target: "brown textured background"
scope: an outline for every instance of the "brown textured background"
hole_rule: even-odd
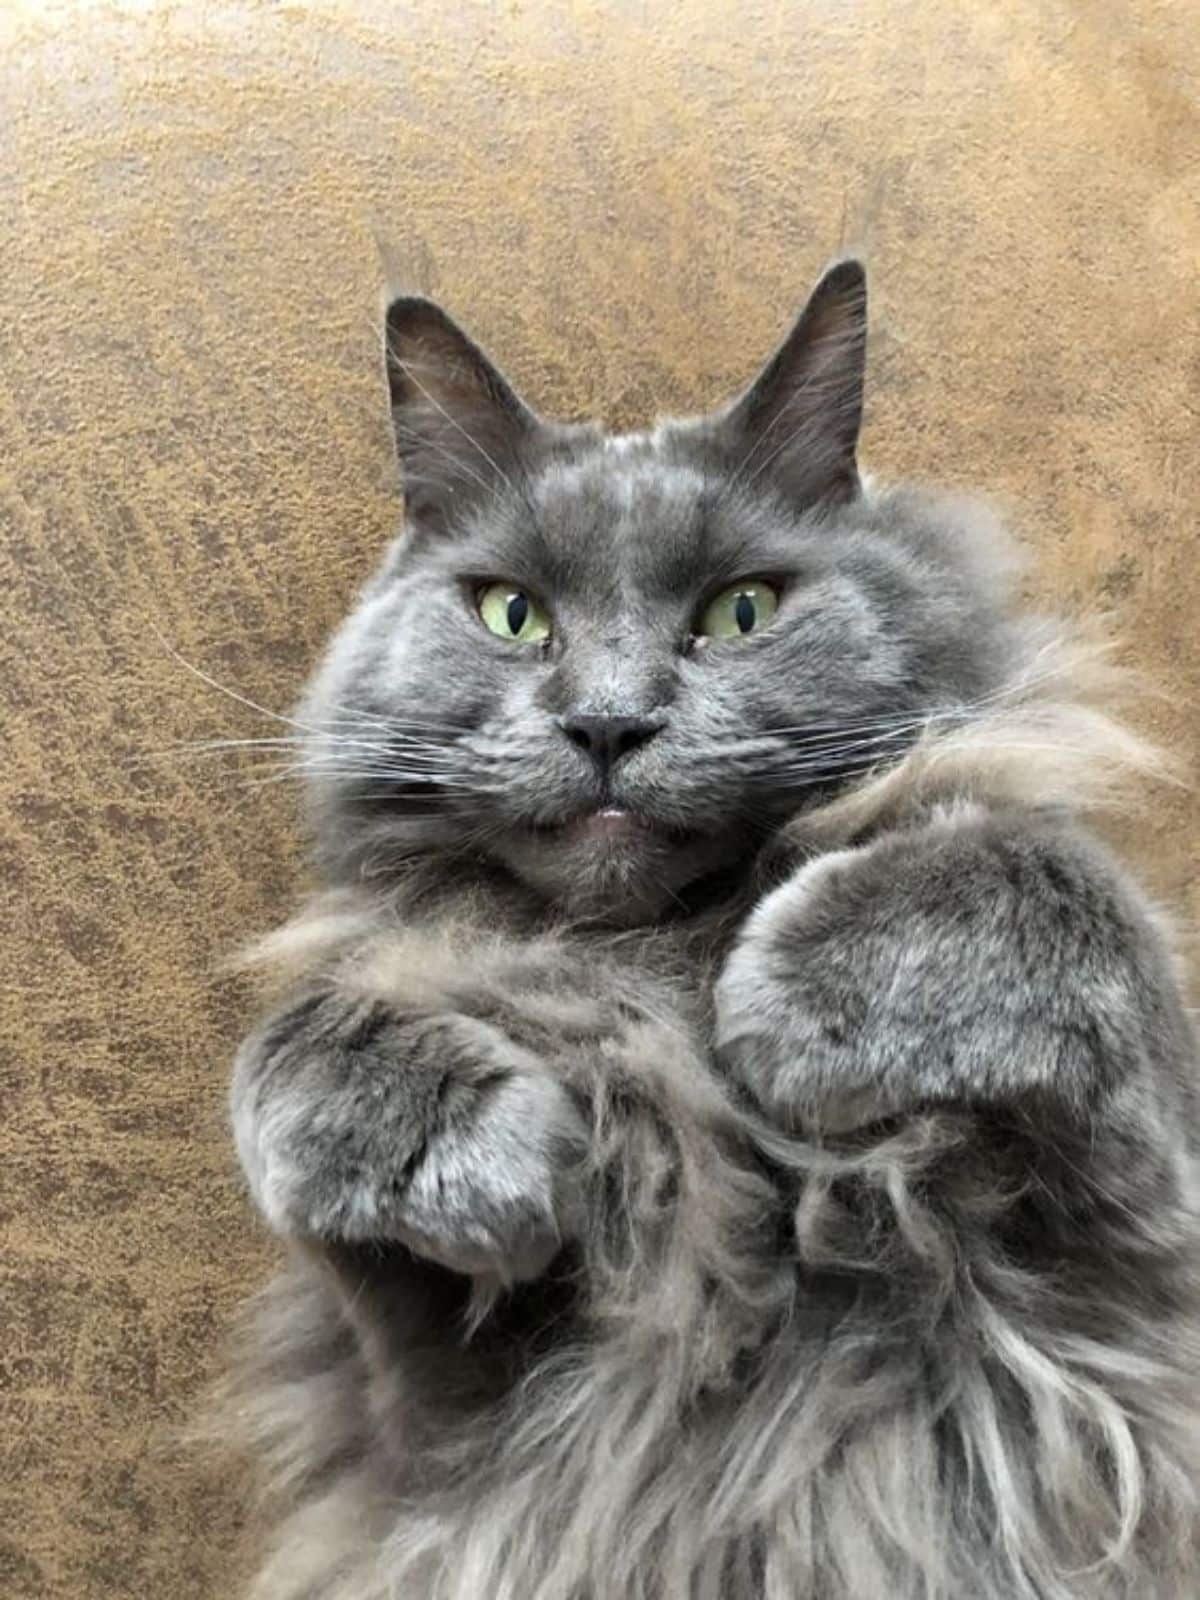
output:
[[[6,1598],[231,1597],[249,1545],[236,1477],[178,1461],[163,1444],[211,1370],[234,1306],[270,1256],[241,1199],[223,1128],[223,1083],[247,999],[217,968],[228,948],[285,913],[302,880],[290,797],[239,768],[146,757],[174,741],[272,730],[176,664],[155,629],[194,663],[269,706],[283,707],[395,523],[397,503],[378,365],[379,234],[390,239],[414,282],[444,297],[547,409],[625,421],[714,401],[750,373],[830,252],[857,239],[871,248],[877,321],[866,456],[875,469],[985,487],[1013,505],[1040,560],[1039,589],[1072,607],[1117,606],[1141,662],[1169,689],[1150,717],[1173,747],[1195,746],[1198,676],[1196,506],[1200,30],[1194,1],[832,0],[766,4],[361,3],[30,4],[0,0],[0,601],[4,715],[0,834],[0,1594]],[[1182,792],[1156,805],[1131,842],[1162,893],[1196,912],[1196,804]]]

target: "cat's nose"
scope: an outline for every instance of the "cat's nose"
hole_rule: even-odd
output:
[[[605,774],[623,757],[648,742],[665,725],[666,717],[649,715],[611,715],[578,713],[558,718],[559,726],[572,743],[588,753]]]

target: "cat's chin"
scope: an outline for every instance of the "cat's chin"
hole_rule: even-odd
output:
[[[653,921],[678,902],[679,891],[720,863],[726,851],[715,838],[667,827],[623,808],[606,808],[577,816],[562,824],[513,835],[499,845],[499,852],[511,871],[570,915],[629,925]]]

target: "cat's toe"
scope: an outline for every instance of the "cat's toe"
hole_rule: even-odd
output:
[[[576,1168],[586,1141],[582,1117],[561,1085],[540,1072],[499,1075],[472,1090],[472,1104],[458,1107],[430,1139],[391,1213],[397,1234],[415,1250],[462,1272],[491,1274],[510,1281],[536,1276],[549,1264],[571,1227],[575,1206]]]

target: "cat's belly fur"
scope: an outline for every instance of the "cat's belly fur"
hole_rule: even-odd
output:
[[[747,923],[718,1021],[762,1112],[747,1112],[725,1049],[705,1051],[703,1033],[663,1019],[648,987],[642,1008],[611,1004],[635,979],[553,945],[463,966],[453,950],[419,965],[425,1003],[482,1016],[529,1057],[538,1043],[527,995],[558,971],[555,1067],[589,1111],[587,1152],[561,1234],[572,1241],[544,1274],[490,1299],[457,1272],[380,1243],[309,1246],[265,1310],[241,1382],[242,1416],[291,1508],[257,1592],[261,1600],[1196,1600],[1197,1588],[1196,1286],[1190,1189],[1191,1038],[1155,951],[1132,934],[1130,902],[1093,847],[1050,821],[958,809],[892,839],[830,857],[780,886]],[[387,933],[365,969],[377,1001],[366,1017],[336,994],[283,1009],[241,1060],[249,1171],[271,1197],[277,1172],[307,1154],[311,1189],[361,1178],[335,1105],[355,1072],[398,1093],[410,1080],[380,1075],[379,1032],[411,1004],[412,935]],[[890,1097],[879,1117],[818,1141],[788,1106],[818,1105],[873,1064]],[[311,1145],[272,1144],[280,1085],[312,1105]],[[836,962],[862,996],[885,996],[894,1015],[839,1004]],[[383,1126],[380,1100],[352,1100],[355,1122]]]
[[[349,1335],[342,1298],[307,1264],[279,1286],[279,1318],[263,1311],[260,1408],[287,1448],[307,1450],[310,1476],[255,1594],[277,1600],[830,1600],[1021,1599],[1194,1600],[1192,1552],[1172,1567],[1156,1544],[1056,1588],[1030,1587],[1005,1554],[1015,1518],[1023,1552],[1042,1547],[1048,1569],[1066,1570],[1083,1551],[1070,1531],[1102,1520],[1110,1487],[1095,1468],[1116,1393],[1153,1494],[1155,1471],[1170,1475],[1166,1394],[1143,1352],[1087,1349],[1032,1317],[1016,1263],[996,1250],[959,1263],[910,1176],[922,1160],[902,1135],[848,1215],[826,1190],[808,1197],[802,1247],[815,1261],[823,1236],[843,1260],[856,1232],[867,1262],[872,1231],[886,1212],[896,1233],[886,1247],[898,1276],[766,1261],[720,1289],[700,1273],[653,1278],[603,1327],[581,1315],[581,1264],[564,1260],[546,1284],[521,1286],[468,1338],[466,1286],[444,1270],[406,1260],[389,1278],[374,1311],[393,1312],[397,1339],[372,1376],[367,1344]],[[713,1149],[715,1203],[735,1197],[725,1156]],[[1057,1505],[1041,1483],[1051,1449],[1064,1476]],[[987,1470],[1011,1484],[1011,1504],[998,1503],[978,1465],[988,1451]]]

